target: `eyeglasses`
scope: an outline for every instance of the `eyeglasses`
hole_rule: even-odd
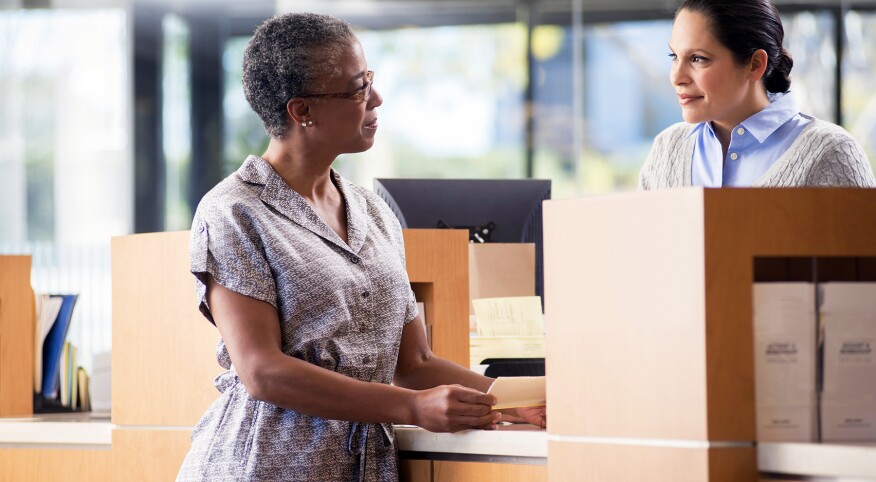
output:
[[[352,100],[357,102],[370,100],[372,88],[374,72],[369,70],[364,74],[365,84],[361,87],[351,92],[333,93],[310,94],[298,96],[304,98],[334,98]]]

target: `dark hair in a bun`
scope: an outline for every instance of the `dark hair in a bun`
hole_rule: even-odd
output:
[[[676,13],[686,10],[704,15],[715,37],[732,52],[738,63],[743,64],[748,62],[756,50],[763,49],[767,55],[767,66],[763,80],[766,91],[777,93],[789,91],[791,81],[790,75],[793,65],[793,61],[789,53],[782,47],[784,32],[778,10],[769,0],[685,0]]]

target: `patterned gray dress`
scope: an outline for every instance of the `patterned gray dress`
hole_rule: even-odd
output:
[[[346,202],[349,242],[345,243],[294,190],[290,189],[265,160],[250,155],[238,171],[221,182],[202,199],[194,218],[190,243],[191,271],[195,276],[201,312],[212,321],[205,297],[208,272],[218,283],[234,291],[272,304],[279,312],[283,353],[363,381],[390,383],[394,374],[403,325],[416,316],[416,305],[406,272],[402,233],[396,218],[382,200],[371,192],[351,184],[332,170],[332,175]],[[192,445],[178,475],[178,481],[394,481],[398,479],[396,450],[392,425],[341,421],[313,417],[250,398],[236,374],[222,341],[216,349],[219,364],[228,370],[214,381],[222,395],[211,405],[192,433]]]

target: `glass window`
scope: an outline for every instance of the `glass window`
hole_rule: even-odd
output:
[[[672,22],[667,20],[608,23],[584,26],[582,34],[582,53],[583,151],[580,159],[569,159],[572,149],[561,147],[571,141],[571,133],[561,131],[544,133],[545,127],[538,127],[539,137],[548,147],[553,145],[547,139],[554,137],[555,146],[541,149],[537,158],[535,177],[548,177],[554,180],[553,197],[558,198],[621,190],[635,190],[638,173],[655,136],[666,127],[682,119],[668,77],[670,63],[666,45],[671,32]],[[570,106],[571,54],[562,54],[546,60],[539,60],[539,74],[544,76],[536,95],[538,111],[557,112],[555,125],[563,118],[571,118]],[[571,51],[571,28],[563,31],[562,50]]]
[[[493,25],[455,26],[363,31],[357,33],[375,77],[374,87],[383,97],[384,103],[378,110],[380,127],[374,147],[366,153],[343,155],[334,163],[340,172],[357,184],[370,187],[375,177],[454,177],[461,178],[520,177],[524,176],[524,107],[526,31],[519,23]],[[246,102],[240,83],[240,64],[247,39],[234,39],[227,43],[224,60],[226,72],[225,118],[226,126],[226,172],[236,169],[248,153],[260,154],[266,145],[264,129]]]
[[[0,126],[0,253],[33,255],[33,288],[38,292],[80,293],[68,338],[79,346],[81,363],[89,367],[92,353],[109,349],[111,339],[109,241],[111,236],[131,233],[133,222],[132,156],[131,152],[127,20],[124,10],[0,10]]]
[[[844,126],[862,145],[872,165],[876,171],[876,74],[876,12],[849,11],[845,19],[845,28],[847,41],[843,57],[843,95],[842,104],[844,117],[843,122]]]
[[[790,53],[794,62],[791,74],[791,90],[795,95],[801,112],[835,123],[835,81],[836,57],[834,39],[835,27],[833,17],[829,12],[822,11],[806,12],[782,15],[782,21],[785,32],[785,47]]]
[[[165,229],[170,231],[190,229],[192,212],[188,199],[190,166],[192,153],[191,138],[191,103],[190,36],[189,29],[184,20],[176,15],[166,15],[162,21],[162,28],[164,43],[162,62],[162,135],[165,164]]]
[[[260,119],[251,109],[245,97],[242,85],[242,66],[243,54],[249,37],[235,37],[228,40],[225,45],[222,62],[224,73],[224,92],[223,101],[224,123],[223,174],[228,175],[235,171],[249,154],[261,155],[266,149],[269,140]]]

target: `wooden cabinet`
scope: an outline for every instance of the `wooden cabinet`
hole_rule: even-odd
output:
[[[548,397],[553,423],[549,423],[549,480],[741,481],[758,479],[755,433],[752,303],[755,258],[828,256],[833,257],[876,257],[876,189],[705,189],[691,188],[546,202],[544,210]]]
[[[77,482],[81,481],[96,482],[108,482],[120,480],[133,480],[128,478],[119,479],[112,477],[112,455],[109,449],[104,450],[59,448],[2,448],[0,452],[0,481],[7,482],[29,481],[36,482],[42,481],[53,482]]]
[[[400,482],[547,482],[547,467],[543,465],[528,465],[504,463],[472,462],[431,460],[402,460],[400,464]]]
[[[31,416],[33,409],[35,322],[35,299],[31,284],[31,256],[22,256],[0,255],[0,417],[16,417]]]

